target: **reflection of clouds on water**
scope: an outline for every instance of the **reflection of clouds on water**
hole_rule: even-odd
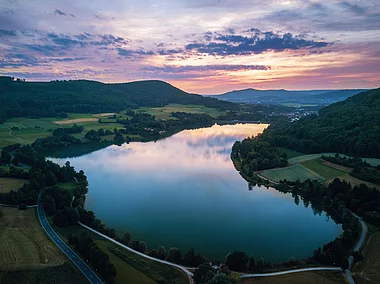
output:
[[[186,252],[191,247],[211,258],[222,259],[229,251],[238,250],[269,259],[282,261],[292,256],[303,258],[310,255],[315,248],[335,238],[342,231],[331,222],[327,226],[324,218],[314,216],[311,208],[294,205],[293,195],[281,193],[271,188],[255,187],[249,192],[248,184],[234,168],[230,156],[232,144],[237,140],[262,132],[266,125],[236,125],[232,126],[214,126],[210,128],[187,130],[157,142],[123,144],[119,146],[114,145],[96,152],[70,159],[72,165],[77,169],[83,169],[87,175],[90,189],[86,199],[86,209],[95,211],[97,217],[122,234],[126,231],[130,231],[136,239],[144,240],[153,248],[162,245],[167,247],[175,246]],[[283,246],[283,239],[291,239],[292,243]],[[55,159],[62,165],[67,159]]]
[[[136,142],[120,146],[114,145],[100,151],[86,155],[86,161],[91,164],[87,166],[113,172],[136,171],[146,171],[155,176],[160,176],[160,173],[170,171],[174,173],[180,169],[182,173],[184,169],[191,171],[201,171],[206,170],[212,172],[223,170],[230,170],[233,166],[230,160],[230,154],[232,145],[236,141],[262,132],[267,125],[238,124],[240,125],[227,125],[223,126],[215,125],[210,128],[204,128],[192,130],[186,130],[170,137],[156,142],[144,143]]]

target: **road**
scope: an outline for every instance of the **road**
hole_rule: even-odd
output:
[[[113,239],[108,236],[101,233],[95,230],[90,227],[78,222],[81,226],[95,233],[124,248],[127,250],[139,255],[145,258],[164,264],[177,268],[184,272],[187,276],[189,280],[189,283],[193,284],[194,282],[193,277],[192,279],[193,273],[188,269],[196,269],[194,268],[190,268],[176,264],[163,260],[152,257],[137,251]]]
[[[365,240],[368,229],[367,226],[360,216],[352,212],[351,213],[352,215],[358,219],[361,225],[362,229],[361,235],[358,242],[355,247],[354,250],[355,251],[359,251]],[[350,284],[354,284],[356,283],[353,278],[351,273],[353,261],[353,257],[351,254],[348,260],[349,262],[349,268],[345,270],[346,275],[348,280]]]
[[[311,271],[319,271],[323,270],[332,271],[341,271],[341,268],[337,267],[313,267],[311,268],[307,268],[291,270],[275,272],[271,273],[251,274],[240,274],[241,278],[260,277],[276,276],[294,273],[304,272]]]
[[[53,241],[62,251],[78,268],[92,284],[102,284],[103,282],[81,258],[58,236],[52,228],[49,223],[44,212],[42,202],[40,202],[42,193],[41,191],[39,196],[39,200],[37,209],[38,215],[39,220],[43,228],[47,234]]]

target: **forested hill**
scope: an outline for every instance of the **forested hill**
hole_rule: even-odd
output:
[[[335,152],[347,154],[354,156],[380,158],[380,89],[375,89],[358,94],[343,101],[326,107],[320,110],[318,115],[306,117],[295,122],[284,122],[271,125],[263,134],[258,137],[249,138],[235,144],[233,148],[233,157],[241,156],[243,164],[248,164],[253,170],[270,168],[282,166],[286,165],[284,153],[277,147],[284,147],[306,153]],[[257,165],[252,165],[252,159],[256,159]]]
[[[338,152],[353,155],[371,157],[380,157],[380,89],[375,89],[361,93],[349,98],[344,101],[336,103],[321,109],[318,116],[311,116],[292,123],[288,123],[271,127],[265,132],[265,136],[277,146],[287,147],[305,153],[330,152]]]
[[[170,103],[189,104],[203,105],[220,109],[234,109],[235,105],[231,103],[187,93],[167,83],[160,81],[142,81],[129,83],[113,84],[105,84],[100,82],[83,80],[68,81],[34,82],[15,81],[10,77],[0,77],[0,122],[7,118],[13,117],[30,116],[56,116],[67,112],[86,113],[114,112],[123,110],[127,108],[136,108],[139,106],[149,106],[154,107],[163,106]]]

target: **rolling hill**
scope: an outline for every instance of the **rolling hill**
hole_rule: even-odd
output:
[[[343,90],[309,90],[301,91],[277,90],[258,90],[249,88],[251,89],[237,90],[218,95],[212,96],[212,97],[231,102],[248,103],[277,104],[305,104],[326,105],[343,100],[353,95],[365,91],[361,89]]]
[[[105,84],[100,82],[83,80],[68,81],[34,82],[15,81],[10,77],[0,77],[0,122],[11,117],[34,116],[44,117],[49,116],[58,116],[66,112],[79,113],[114,112],[123,110],[127,108],[137,108],[140,106],[159,107],[172,103],[202,105],[219,109],[233,109],[237,106],[233,104],[215,99],[187,93],[165,82],[159,81],[143,81],[127,83],[113,84]]]

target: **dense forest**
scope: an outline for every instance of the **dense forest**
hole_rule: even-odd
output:
[[[305,153],[334,152],[363,157],[380,157],[380,145],[378,142],[380,135],[380,89],[376,89],[361,93],[349,98],[344,101],[336,103],[321,109],[318,115],[303,118],[296,122],[279,124],[269,128],[262,136],[274,145],[280,147],[285,147]]]
[[[241,170],[243,170],[245,175],[250,176],[254,171],[259,170],[287,166],[285,160],[286,154],[278,148],[283,147],[305,153],[335,152],[340,153],[347,154],[352,156],[380,158],[380,146],[379,142],[380,134],[380,89],[376,89],[358,94],[343,101],[331,105],[321,109],[318,114],[304,117],[297,121],[292,122],[288,121],[279,121],[273,124],[258,137],[248,138],[240,142],[236,142],[232,151],[232,159],[239,164]]]

